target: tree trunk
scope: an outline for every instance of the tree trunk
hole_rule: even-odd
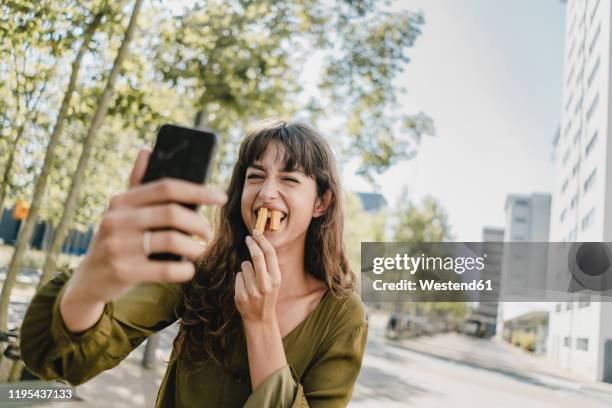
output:
[[[120,71],[137,24],[137,20],[142,0],[136,0],[132,12],[123,40],[118,51],[106,85],[98,101],[98,105],[91,124],[83,143],[83,147],[67,198],[64,204],[64,210],[46,258],[42,276],[39,282],[39,288],[47,281],[55,271],[60,250],[67,233],[75,211],[78,197],[82,187],[85,172],[92,154],[93,147],[106,114],[113,93],[114,85]]]
[[[45,191],[47,182],[55,156],[55,152],[68,111],[69,105],[75,89],[81,63],[94,33],[101,22],[104,13],[100,11],[94,18],[85,32],[83,41],[72,65],[72,70],[70,78],[47,149],[41,173],[37,179],[29,212],[25,225],[15,246],[0,296],[0,330],[6,330],[8,323],[8,307],[11,293],[21,262],[22,258],[29,246],[29,242],[31,238]]]
[[[3,208],[4,202],[10,181],[10,176],[18,144],[25,130],[26,122],[24,121],[18,130],[16,136],[11,145],[8,159],[5,165],[3,174],[2,183],[0,187],[0,209]]]

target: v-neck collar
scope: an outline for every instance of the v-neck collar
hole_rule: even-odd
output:
[[[330,296],[331,290],[326,288],[326,291],[321,298],[317,306],[297,325],[288,333],[282,338],[283,344],[290,337],[300,329],[309,321],[313,319],[315,315],[319,313],[322,308],[323,303],[325,302],[326,298]]]

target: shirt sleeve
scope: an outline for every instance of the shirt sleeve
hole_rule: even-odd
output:
[[[181,288],[179,284],[169,285],[151,283],[143,284],[133,288],[120,298],[106,304],[102,315],[95,325],[83,332],[73,333],[67,330],[61,317],[59,305],[67,283],[71,275],[71,271],[62,271],[53,279],[44,285],[34,296],[25,315],[20,332],[20,347],[22,358],[27,368],[45,380],[63,379],[74,385],[82,384],[98,374],[115,366],[150,335],[176,321],[176,308],[181,298]]]
[[[343,331],[330,341],[327,344],[300,381],[292,367],[288,365],[280,369],[268,377],[251,395],[245,404],[244,408],[265,407],[280,407],[303,408],[307,407],[334,408],[346,407],[350,400],[354,386],[360,371],[368,333],[368,324],[365,322],[359,326]]]

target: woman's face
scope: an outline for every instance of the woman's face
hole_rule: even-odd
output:
[[[241,198],[241,212],[243,220],[251,234],[255,227],[257,219],[257,213],[260,207],[265,207],[271,210],[278,210],[282,213],[280,225],[277,231],[271,231],[266,224],[264,234],[277,250],[287,245],[305,240],[306,232],[312,218],[321,215],[320,206],[320,200],[317,196],[316,183],[314,179],[297,170],[288,172],[283,171],[281,160],[283,156],[284,146],[278,142],[273,141],[268,144],[264,153],[260,159],[247,168],[244,187]]]

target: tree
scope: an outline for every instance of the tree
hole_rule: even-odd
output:
[[[434,197],[428,196],[423,199],[422,203],[418,206],[408,200],[408,194],[406,189],[404,189],[398,201],[394,215],[393,236],[393,240],[397,242],[411,242],[420,243],[443,242],[452,239],[452,236],[446,213],[439,203]]]
[[[364,211],[362,204],[358,196],[354,193],[346,193],[344,199],[345,206],[344,211],[345,227],[344,236],[347,254],[352,269],[358,276],[360,282],[361,260],[361,242],[381,242],[385,241],[385,229],[387,218],[387,213],[384,209],[374,213],[368,213]]]
[[[51,41],[49,27],[44,24],[47,19],[57,21],[61,19],[56,10],[48,6],[25,2],[9,2],[0,6],[2,11],[0,19],[0,56],[3,62],[0,66],[1,81],[0,82],[0,91],[4,101],[0,105],[0,114],[2,118],[0,125],[0,139],[2,148],[0,154],[4,167],[0,181],[0,209],[2,209],[10,187],[19,149],[23,144],[24,139],[37,125],[41,115],[41,108],[49,97],[46,91],[57,72],[55,61],[47,55],[46,49]],[[65,53],[65,47],[59,46],[56,55]]]
[[[430,244],[450,241],[453,237],[446,212],[435,198],[430,196],[425,197],[418,206],[407,199],[408,195],[407,189],[403,189],[394,211],[393,241],[410,243],[409,248],[413,251],[412,255],[417,256],[424,252],[429,256],[444,256],[444,253],[432,253],[438,248]],[[413,315],[427,315],[431,320],[443,319],[457,323],[465,317],[467,310],[465,303],[461,302],[429,302],[419,301],[418,294],[413,296],[413,303],[401,303],[398,298],[394,303],[395,309],[398,313],[408,308],[412,311]],[[417,279],[430,278],[419,271],[415,275]]]
[[[395,80],[407,61],[406,50],[414,44],[424,20],[420,13],[391,14],[380,10],[381,1],[357,1],[339,0],[331,2],[317,0],[279,1],[262,0],[255,2],[227,1],[210,1],[187,8],[172,20],[161,22],[161,40],[158,47],[157,67],[163,78],[182,88],[201,112],[206,124],[220,132],[221,140],[217,158],[221,165],[214,173],[214,182],[223,179],[234,161],[235,147],[248,121],[272,114],[289,116],[298,113],[316,120],[315,126],[342,117],[334,133],[340,136],[331,140],[349,157],[361,157],[360,173],[372,181],[372,175],[383,171],[399,161],[413,156],[423,134],[434,134],[433,123],[425,114],[411,115],[392,112],[401,89],[397,89]],[[325,56],[317,90],[305,90],[297,80],[311,53]],[[300,109],[299,97],[305,91],[311,96],[304,109]]]
[[[136,27],[139,13],[143,0],[136,0],[133,7],[129,22],[105,87],[98,101],[97,108],[86,136],[83,142],[83,149],[72,182],[67,198],[64,204],[64,210],[46,259],[43,274],[38,285],[43,284],[55,270],[57,262],[57,256],[67,235],[69,226],[76,209],[77,200],[83,185],[84,176],[92,154],[93,147],[107,112],[113,93],[115,82],[120,72]]]
[[[80,47],[74,59],[70,78],[46,151],[44,164],[36,183],[29,213],[24,226],[18,238],[0,295],[0,330],[6,330],[8,322],[8,306],[10,299],[10,294],[15,281],[22,257],[27,249],[36,223],[40,207],[45,191],[50,170],[55,158],[55,150],[60,138],[64,124],[77,81],[80,66],[93,34],[100,22],[102,11],[94,15],[86,30]]]

